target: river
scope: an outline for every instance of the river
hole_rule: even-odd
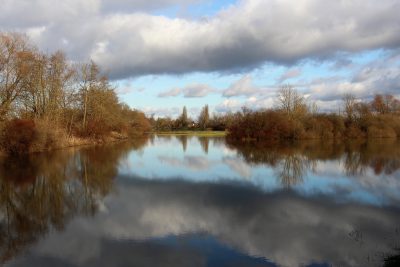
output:
[[[76,148],[30,155],[24,157],[0,159],[0,263],[5,266],[94,266],[308,266],[384,266],[384,260],[395,259],[400,247],[400,142],[396,140],[354,141],[350,142],[314,141],[286,144],[254,144],[240,145],[228,143],[224,137],[152,136],[134,141],[95,147]]]

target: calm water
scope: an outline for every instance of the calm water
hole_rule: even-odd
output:
[[[395,257],[400,246],[400,142],[393,140],[345,143],[319,142],[304,142],[297,144],[235,146],[227,143],[224,138],[168,137],[153,137],[132,143],[124,143],[92,148],[74,149],[34,155],[21,159],[7,158],[0,159],[0,263],[6,266],[187,266],[383,266],[385,258]]]

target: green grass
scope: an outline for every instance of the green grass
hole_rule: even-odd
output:
[[[167,132],[154,132],[154,134],[162,136],[177,135],[198,136],[213,137],[221,137],[226,135],[226,132],[224,131],[169,131]]]

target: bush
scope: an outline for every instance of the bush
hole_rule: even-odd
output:
[[[62,147],[66,144],[67,140],[67,134],[65,130],[59,127],[53,123],[47,120],[35,120],[36,130],[36,137],[34,142],[32,145],[32,150],[35,151],[51,150],[52,149]]]
[[[380,127],[374,126],[370,126],[368,129],[367,134],[368,138],[396,138],[396,133],[392,128],[388,126]]]
[[[264,111],[247,112],[238,117],[236,122],[228,127],[228,138],[235,140],[253,140],[257,141],[268,140],[301,139],[304,135],[304,128],[300,122],[289,118],[289,116],[281,112],[269,110]]]
[[[46,120],[15,119],[5,124],[0,140],[0,144],[6,153],[11,154],[22,154],[32,152],[37,152],[62,147],[67,141],[65,130],[59,127],[57,127],[52,123]]]
[[[365,138],[365,134],[357,125],[353,123],[348,126],[347,127],[346,132],[345,134],[347,138],[352,139]]]
[[[15,119],[6,124],[2,134],[1,140],[1,144],[5,151],[10,154],[19,154],[26,153],[30,152],[32,146],[37,137],[37,132],[35,123],[33,120]]]

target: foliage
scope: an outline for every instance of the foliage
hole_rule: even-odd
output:
[[[234,117],[234,122],[227,126],[229,139],[238,141],[249,140],[284,140],[307,139],[341,139],[345,138],[349,139],[368,138],[395,138],[400,136],[400,113],[399,100],[392,96],[388,95],[382,96],[378,95],[370,102],[363,102],[357,99],[352,95],[348,94],[344,96],[343,103],[345,112],[344,116],[337,114],[309,113],[305,107],[304,98],[291,87],[283,87],[280,91],[278,98],[280,104],[277,110],[252,111],[245,109]]]
[[[198,127],[203,130],[206,130],[209,126],[210,117],[209,114],[209,109],[208,105],[205,105],[202,109],[199,116],[198,121]]]
[[[8,153],[27,151],[34,145],[36,150],[53,148],[55,143],[61,143],[63,138],[74,136],[88,137],[98,140],[110,136],[115,132],[121,135],[137,135],[149,130],[149,123],[144,114],[133,110],[121,103],[107,77],[101,74],[100,68],[92,61],[88,63],[74,64],[70,63],[61,51],[48,55],[41,52],[30,44],[26,36],[14,33],[0,33],[0,124],[4,127],[1,142]],[[36,125],[43,126],[37,129]]]
[[[11,154],[19,154],[29,150],[37,137],[37,132],[35,124],[33,120],[27,120],[15,119],[9,122],[8,122],[3,132],[1,140],[2,140],[1,144],[5,151]]]

